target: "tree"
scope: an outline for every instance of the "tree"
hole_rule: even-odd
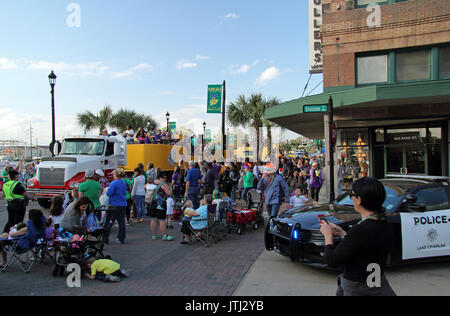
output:
[[[109,124],[113,115],[113,111],[109,105],[107,105],[97,114],[95,114],[90,111],[78,114],[77,117],[78,124],[81,126],[85,126],[88,131],[98,127],[100,133],[101,135],[101,131],[106,128]]]
[[[158,125],[156,121],[150,116],[143,114],[136,113],[135,111],[122,109],[115,114],[109,105],[108,105],[97,114],[95,114],[90,111],[77,114],[77,121],[80,126],[86,126],[86,129],[89,131],[95,128],[98,128],[100,132],[108,126],[118,129],[119,133],[121,133],[126,130],[126,126],[129,125],[136,129],[140,127],[151,129],[156,128]]]
[[[139,114],[132,110],[121,109],[117,113],[112,116],[110,123],[111,126],[118,129],[120,133],[125,132],[127,125],[131,125],[136,130],[141,127],[150,130],[157,127],[158,125],[155,120],[151,117],[144,114]]]
[[[268,107],[280,104],[280,101],[276,98],[266,99],[260,94],[253,94],[247,99],[244,95],[240,95],[236,101],[231,103],[228,109],[228,120],[231,125],[235,127],[240,126],[253,128],[255,130],[257,137],[257,160],[260,161],[260,135],[259,130],[263,127],[267,127],[270,148],[271,150],[271,128],[275,126],[274,124],[265,119],[265,111]]]

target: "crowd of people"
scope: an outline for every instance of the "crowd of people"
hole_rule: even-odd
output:
[[[98,229],[104,229],[104,242],[109,243],[111,229],[116,222],[118,227],[115,242],[119,244],[126,244],[127,226],[143,223],[147,216],[150,220],[150,228],[153,240],[171,241],[175,239],[168,231],[174,228],[172,219],[175,205],[183,205],[181,231],[184,237],[180,244],[185,245],[191,243],[191,234],[196,230],[206,225],[205,215],[208,206],[226,200],[232,208],[247,201],[248,191],[255,189],[263,192],[268,216],[277,216],[283,204],[287,207],[300,207],[310,202],[309,196],[316,198],[320,189],[315,187],[317,183],[321,184],[322,175],[316,161],[309,167],[309,160],[293,160],[281,158],[278,170],[272,163],[252,163],[247,159],[244,163],[192,162],[178,164],[171,173],[164,172],[150,163],[145,167],[141,163],[134,169],[133,177],[128,177],[123,169],[114,170],[111,181],[102,170],[85,170],[85,181],[63,195],[53,197],[48,218],[45,227],[77,234]],[[29,199],[25,182],[35,176],[35,166],[20,164],[17,168],[5,167],[1,175],[3,183],[3,192],[7,203],[8,219],[3,231],[4,234],[25,234],[27,225],[23,224]],[[5,253],[2,252],[2,265],[6,262]],[[27,234],[37,231],[32,228]],[[36,209],[30,215],[36,216]]]
[[[148,130],[144,128],[140,127],[136,133],[133,129],[131,125],[128,125],[122,136],[126,139],[128,144],[172,144],[176,141],[173,139],[173,135],[171,131],[162,130],[155,128]],[[100,136],[117,136],[116,131],[109,134],[107,129],[103,129]]]

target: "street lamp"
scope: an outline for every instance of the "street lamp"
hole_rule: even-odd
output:
[[[167,131],[169,131],[169,126],[170,114],[168,111],[166,115],[167,123]]]
[[[56,141],[55,124],[55,109],[54,90],[55,86],[57,77],[52,70],[50,75],[48,76],[50,85],[51,86],[52,104],[52,140],[51,147],[53,147],[54,146]],[[52,148],[52,156],[55,156],[54,151]]]
[[[206,132],[206,128],[207,124],[205,121],[203,124],[204,134],[203,132],[202,143],[202,160],[204,160],[204,149],[206,140],[205,136]]]

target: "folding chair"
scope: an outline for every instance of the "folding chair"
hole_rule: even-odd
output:
[[[39,239],[36,245],[28,249],[22,249],[18,247],[18,239],[8,240],[1,240],[2,248],[7,254],[8,258],[6,264],[0,271],[5,272],[7,268],[14,264],[18,266],[23,272],[28,273],[30,272],[33,265],[37,262],[43,263],[47,263],[48,249],[47,244],[44,238]]]
[[[191,219],[191,222],[199,221],[203,221],[207,220],[207,224],[204,229],[196,230],[189,226],[189,228],[191,231],[194,239],[200,242],[208,249],[213,240],[216,244],[218,240],[219,242],[217,227],[218,229],[217,220],[218,218],[216,205],[211,205],[208,207],[207,218]],[[203,239],[202,235],[205,235]]]

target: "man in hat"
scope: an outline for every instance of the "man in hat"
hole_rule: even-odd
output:
[[[79,191],[79,198],[84,196],[88,197],[93,204],[95,209],[101,208],[101,204],[99,200],[101,193],[101,186],[98,181],[100,177],[96,172],[95,170],[91,169],[86,169],[85,175],[86,181],[80,184],[78,189]]]
[[[289,193],[289,188],[283,176],[276,172],[276,167],[272,163],[268,163],[263,171],[263,175],[259,181],[257,189],[265,192],[264,193],[266,206],[270,217],[277,217],[282,204],[284,197],[287,203],[290,199]]]

